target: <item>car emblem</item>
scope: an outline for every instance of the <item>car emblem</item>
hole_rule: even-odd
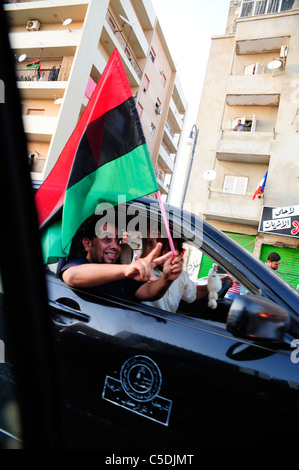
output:
[[[123,389],[130,397],[140,401],[150,401],[159,393],[162,383],[162,379],[160,371],[157,365],[150,358],[143,356],[135,356],[126,361],[122,367],[120,377]]]
[[[106,376],[102,398],[126,409],[167,426],[168,424],[172,405],[172,401],[159,396],[162,384],[162,376],[159,368],[153,360],[146,356],[138,355],[130,358],[123,364],[120,373],[120,379],[116,379],[110,376]]]

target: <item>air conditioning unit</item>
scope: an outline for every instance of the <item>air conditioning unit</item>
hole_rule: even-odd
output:
[[[162,110],[161,107],[156,106],[155,108],[155,112],[157,115],[161,115],[162,114]]]
[[[31,20],[27,22],[26,30],[27,29],[29,31],[38,31],[40,28],[40,22],[37,20]]]

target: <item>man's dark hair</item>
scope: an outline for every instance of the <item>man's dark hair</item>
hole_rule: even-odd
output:
[[[272,262],[276,262],[280,260],[281,258],[279,254],[275,252],[273,252],[269,254],[268,257],[268,261]]]

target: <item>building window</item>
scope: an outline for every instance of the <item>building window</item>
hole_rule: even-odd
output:
[[[269,3],[267,11],[267,13],[272,13],[277,12],[279,11],[280,1],[281,0],[270,0]]]
[[[255,64],[251,64],[244,67],[244,75],[253,75],[264,74],[267,67],[257,62]]]
[[[240,16],[243,17],[253,16],[265,14],[275,13],[277,12],[291,10],[294,4],[294,0],[243,0],[242,3],[241,13]]]
[[[281,6],[280,11],[285,11],[290,10],[292,9],[294,4],[294,0],[283,0]]]
[[[246,177],[226,176],[225,176],[223,188],[223,192],[233,194],[246,195],[247,186],[248,182],[248,178]]]
[[[156,129],[153,123],[151,123],[150,128],[149,130],[151,135],[153,136],[155,133],[155,129]]]
[[[145,94],[148,90],[150,82],[149,77],[148,79],[147,75],[144,76],[143,87],[143,91]]]
[[[164,88],[166,85],[167,80],[165,75],[163,72],[161,75],[161,82]]]
[[[243,124],[243,130],[246,132],[255,132],[256,130],[257,119],[255,115],[255,114],[251,117],[238,117],[234,119],[233,123],[232,130],[235,130],[235,127],[238,123],[238,121],[241,121],[241,124]]]
[[[142,106],[138,101],[137,105],[137,109],[140,119],[143,113],[143,108]]]
[[[254,14],[256,15],[260,15],[265,14],[266,11],[267,1],[263,0],[261,1],[259,1],[255,2],[255,7]]]
[[[153,63],[155,61],[156,55],[156,54],[153,48],[151,48],[149,55],[149,56]]]
[[[244,1],[242,2],[241,15],[239,16],[244,17],[251,16],[254,14],[255,4],[256,2],[251,0],[249,1]],[[265,0],[263,2],[266,6],[266,0]]]
[[[157,115],[161,115],[162,113],[161,102],[159,98],[157,98],[155,105],[155,112]]]

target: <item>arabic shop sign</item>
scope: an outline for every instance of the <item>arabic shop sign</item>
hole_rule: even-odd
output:
[[[289,236],[292,237],[299,238],[299,205],[292,205],[294,206],[278,207],[274,207],[264,206],[262,211],[258,232],[271,233],[277,235]]]

